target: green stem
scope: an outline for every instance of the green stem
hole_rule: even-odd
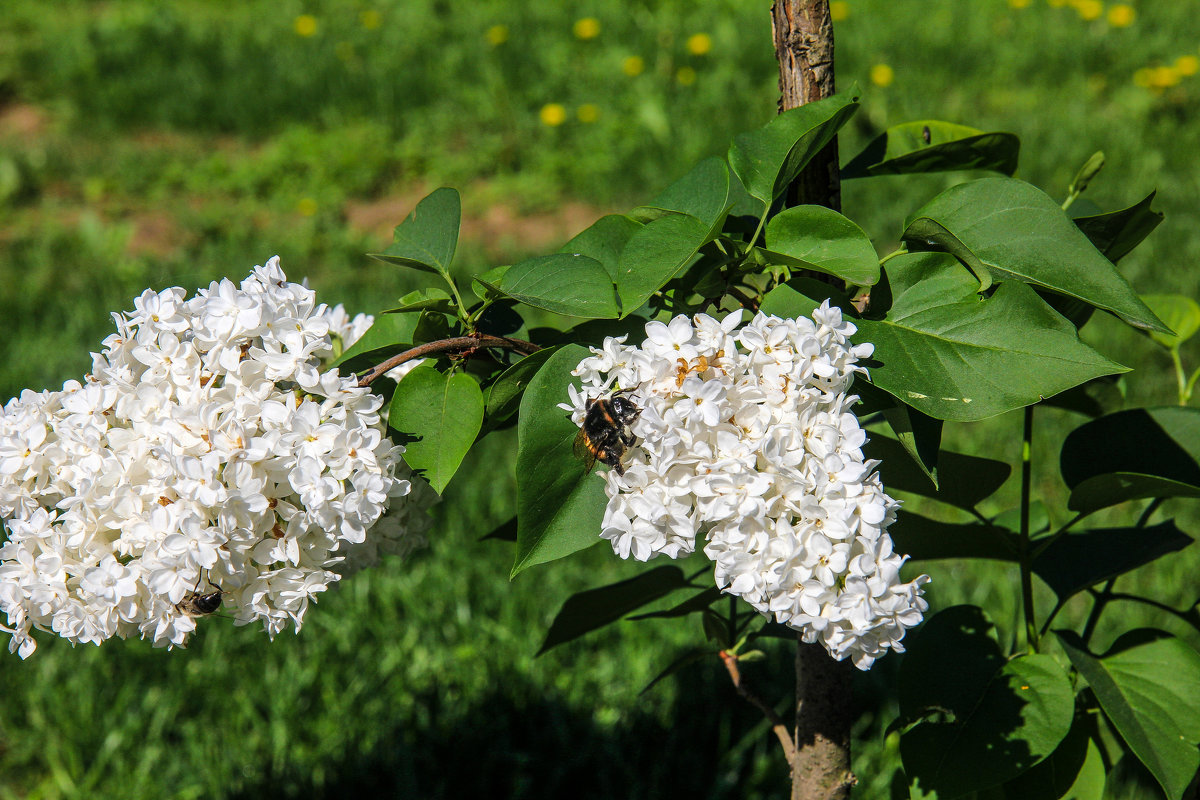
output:
[[[754,247],[756,242],[764,227],[769,211],[769,206],[765,210],[752,237],[748,241],[748,249]]]
[[[1159,497],[1153,499],[1147,506],[1140,516],[1136,524],[1136,528],[1144,528],[1154,513],[1162,504],[1167,498]]]
[[[1078,514],[1047,538],[1039,541],[1038,546],[1032,551],[1032,560],[1035,560],[1052,544],[1091,512],[1083,512]]]
[[[449,274],[440,273],[449,287],[454,298],[459,311],[459,318],[471,328],[470,316],[454,281]]]
[[[1081,194],[1081,192],[1073,189],[1064,201],[1062,205],[1062,210],[1066,211]]]
[[[1177,380],[1179,405],[1183,406],[1187,405],[1190,393],[1186,374],[1181,359],[1178,348],[1172,348],[1170,352],[1175,369]]]
[[[1094,598],[1093,606],[1085,623],[1081,637],[1086,644],[1094,632],[1102,612],[1112,596],[1112,591],[1115,581],[1115,577],[1107,582],[1101,592],[1097,593],[1093,592]]]
[[[900,247],[882,257],[879,261],[880,266],[882,266],[888,261],[897,256],[905,254],[908,252],[903,243]]]
[[[1031,503],[1033,410],[1034,406],[1030,405],[1024,408],[1020,520],[1020,573],[1027,645],[1034,653],[1038,652],[1039,642],[1035,613],[1032,578],[1032,556],[1030,550],[1030,509]]]
[[[1193,391],[1198,379],[1200,379],[1200,368],[1197,368],[1189,378],[1185,391],[1185,401],[1190,402]]]

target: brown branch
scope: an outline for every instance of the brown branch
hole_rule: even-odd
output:
[[[722,649],[718,654],[722,660],[729,674],[734,687],[742,697],[758,708],[772,725],[772,729],[779,740],[789,764],[793,763],[794,751],[794,745],[787,726],[783,721],[769,705],[746,687],[742,682],[737,662],[739,657]]]
[[[541,349],[540,346],[527,341],[478,333],[457,337],[422,344],[393,356],[370,370],[359,380],[358,387],[365,387],[387,372],[404,363],[416,359],[444,353],[460,356],[468,356],[482,348],[513,349],[528,355]]]
[[[758,300],[749,296],[736,287],[732,286],[727,288],[726,293],[741,304],[745,308],[755,313],[759,311],[760,305]]]

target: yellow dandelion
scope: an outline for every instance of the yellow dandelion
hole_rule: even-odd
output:
[[[1150,68],[1140,68],[1134,72],[1133,77],[1134,84],[1142,88],[1149,88],[1152,83],[1154,70]]]
[[[629,56],[624,59],[622,63],[622,71],[626,76],[633,77],[641,74],[644,70],[645,66],[644,59],[639,56]]]
[[[577,117],[580,122],[587,124],[594,123],[598,118],[599,114],[599,110],[596,105],[588,103],[580,106],[577,111]]]
[[[695,83],[697,78],[697,74],[695,69],[688,66],[678,68],[676,75],[676,79],[679,84],[685,86],[689,86]]]
[[[1195,76],[1200,69],[1200,59],[1193,55],[1186,55],[1178,58],[1174,65],[1174,70],[1182,76]]]
[[[1089,21],[1098,19],[1104,12],[1104,3],[1100,0],[1078,0],[1074,4],[1077,12],[1082,20]]]
[[[295,33],[302,37],[310,37],[316,34],[318,27],[318,20],[313,16],[306,13],[295,18],[293,25]]]
[[[364,29],[371,30],[375,30],[381,27],[382,21],[382,16],[378,10],[365,10],[360,13],[360,23]]]
[[[707,33],[697,33],[688,38],[686,44],[687,50],[692,54],[698,56],[703,56],[710,52],[712,45],[712,39]]]
[[[502,24],[497,24],[488,28],[485,34],[487,41],[493,46],[498,46],[505,43],[509,37],[509,30],[507,26]]]
[[[551,127],[556,127],[564,123],[566,119],[566,110],[563,105],[556,103],[548,103],[542,107],[539,113],[540,121],[544,124]]]
[[[1023,9],[1029,7],[1031,3],[1031,0],[1008,0],[1008,4],[1011,8],[1016,9]]]
[[[576,37],[581,40],[588,40],[596,38],[600,32],[600,22],[596,18],[590,17],[586,17],[578,20],[574,23],[573,32]]]
[[[849,16],[850,10],[849,3],[844,0],[834,0],[830,4],[830,14],[832,22],[839,22],[844,20]]]
[[[1164,89],[1172,87],[1176,85],[1180,82],[1181,75],[1174,67],[1162,66],[1153,69],[1150,80],[1150,87],[1154,89]]]
[[[1115,27],[1126,27],[1130,25],[1134,22],[1136,15],[1135,9],[1131,6],[1127,4],[1115,4],[1109,8],[1107,15],[1107,20],[1110,26]]]
[[[308,197],[304,197],[297,201],[296,208],[297,212],[303,216],[310,217],[316,214],[318,206],[315,200]]]
[[[886,88],[892,84],[895,76],[893,68],[886,64],[877,64],[871,67],[869,74],[871,82],[877,86]]]

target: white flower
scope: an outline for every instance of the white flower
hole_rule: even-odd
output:
[[[358,386],[354,378],[324,368],[319,358],[332,355],[331,328],[344,344],[370,327],[370,318],[347,320],[344,310],[329,311],[302,285],[287,282],[276,258],[257,268],[239,285],[224,279],[188,299],[183,289],[148,290],[134,300],[134,311],[114,316],[116,333],[107,337],[85,381],[67,381],[59,392],[23,392],[0,410],[0,518],[8,535],[0,546],[0,611],[6,616],[11,649],[26,658],[36,647],[31,630],[51,631],[74,642],[99,642],[114,636],[140,635],[164,646],[183,646],[197,625],[190,599],[216,591],[240,624],[260,620],[269,633],[301,626],[310,599],[348,572],[370,565],[381,552],[406,552],[419,545],[433,491],[412,475],[384,433],[380,399]]]
[[[644,561],[659,555],[674,557],[694,552],[698,536],[714,566],[716,585],[800,631],[805,641],[822,643],[836,659],[850,658],[864,670],[889,649],[901,650],[904,631],[919,623],[927,606],[921,591],[927,575],[902,584],[898,573],[904,558],[894,553],[886,529],[899,505],[884,493],[873,461],[864,461],[861,449],[867,438],[851,409],[858,398],[848,393],[855,374],[866,372],[857,362],[874,351],[870,344],[850,345],[856,327],[826,302],[808,319],[786,320],[759,314],[739,329],[741,311],[719,320],[703,315],[646,323],[646,340],[639,348],[610,337],[574,370],[583,388],[568,387],[569,403],[560,405],[581,425],[588,402],[618,386],[642,411],[631,428],[637,442],[626,455],[624,476],[611,469],[605,475],[608,504],[600,533],[620,556]]]

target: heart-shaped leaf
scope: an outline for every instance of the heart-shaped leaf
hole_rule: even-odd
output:
[[[378,315],[371,327],[349,348],[344,351],[333,363],[344,374],[363,371],[381,363],[388,358],[412,347],[419,318],[418,314]]]
[[[898,441],[872,432],[869,442],[863,448],[864,458],[881,460],[879,471],[886,487],[932,498],[969,511],[1000,488],[1011,474],[1011,466],[1004,462],[959,453],[942,451],[937,457],[941,479],[936,488],[906,450]]]
[[[925,791],[936,791],[939,800],[948,800],[1013,779],[1053,753],[1071,728],[1074,712],[1074,696],[1069,679],[1061,667],[1048,655],[1028,655],[1006,660],[991,634],[992,624],[977,606],[955,606],[936,615],[916,634],[901,665],[899,698],[902,718],[920,721],[901,736],[900,751],[906,774]]]
[[[454,313],[455,305],[448,292],[442,289],[434,287],[413,291],[400,298],[398,306],[386,310],[381,313],[408,313],[426,310],[434,310],[444,313]]]
[[[419,202],[417,206],[394,231],[394,242],[382,253],[369,255],[373,258],[386,262],[444,275],[448,279],[450,266],[456,249],[461,219],[461,207],[459,195],[455,189],[443,187],[438,189]]]
[[[994,170],[1010,176],[1016,171],[1021,143],[1015,134],[1000,132],[984,132],[974,128],[935,120],[924,120],[901,124],[890,128],[871,142],[841,170],[842,180],[880,175],[923,173],[957,170],[980,169]]]
[[[902,510],[888,530],[897,552],[907,555],[914,561],[956,558],[979,558],[1006,561],[1016,561],[1020,552],[1018,540],[1011,532],[997,525],[978,523],[951,523],[938,521]]]
[[[685,214],[696,218],[711,228],[721,222],[731,207],[731,190],[729,169],[724,160],[716,157],[710,157],[700,162],[682,178],[672,184],[650,203],[634,210],[633,215],[645,221],[662,217],[663,212]]]
[[[1140,528],[1099,529],[1065,534],[1048,545],[1033,562],[1033,569],[1055,592],[1060,603],[1086,588],[1152,562],[1169,553],[1180,551],[1192,543],[1192,539],[1176,527],[1172,519],[1156,525]]]
[[[1073,510],[1085,513],[1131,500],[1151,497],[1200,496],[1200,409],[1176,407],[1124,410],[1089,422],[1073,430],[1064,441],[1060,457],[1060,466],[1064,480],[1072,491],[1068,506]]]
[[[866,233],[853,221],[831,209],[815,205],[801,205],[786,209],[773,216],[766,227],[765,236],[766,253],[768,258],[776,254],[784,256],[787,264],[815,270],[839,277],[848,284],[858,286],[872,286],[879,280],[879,265],[878,256]]]
[[[532,379],[521,400],[518,428],[517,477],[518,541],[513,576],[530,566],[560,558],[600,542],[600,529],[607,501],[603,481],[591,473],[585,463],[574,455],[573,443],[579,429],[558,405],[568,400],[567,386],[573,381],[572,370],[591,352],[578,345],[570,344],[555,352]]]
[[[502,373],[490,386],[486,396],[485,409],[486,418],[492,423],[503,421],[518,410],[520,399],[533,378],[557,348],[549,346],[522,358]]]
[[[1089,736],[1089,725],[1085,714],[1077,713],[1070,731],[1051,756],[1002,787],[1004,800],[1102,800],[1106,779],[1104,763],[1099,750]]]
[[[803,105],[778,115],[762,128],[736,136],[728,154],[729,164],[748,192],[762,203],[760,214],[765,212],[816,154],[832,141],[841,127],[852,117],[858,107],[858,87],[853,87],[851,91]]]
[[[565,315],[588,318],[614,318],[619,315],[612,279],[601,263],[589,257],[570,253],[560,253],[530,259],[511,266],[493,286],[505,295],[528,305]]]
[[[1139,244],[1163,221],[1165,215],[1150,208],[1156,192],[1151,192],[1147,197],[1133,206],[1119,211],[1076,217],[1073,221],[1101,253],[1114,263],[1118,261]]]
[[[853,319],[859,330],[853,341],[873,343],[875,347],[870,375],[873,384],[928,415],[940,419],[967,421],[982,419],[1031,404],[1100,375],[1127,371],[1081,342],[1074,327],[1048,307],[1028,286],[1017,282],[1003,283],[990,298],[979,298],[976,280],[949,255],[933,253],[899,255],[887,262],[886,271],[894,298],[884,320]],[[815,303],[786,284],[769,292],[762,305],[764,312],[793,317],[810,313]]]
[[[541,654],[552,648],[617,621],[627,614],[672,592],[689,586],[681,570],[674,566],[659,566],[635,577],[602,587],[577,593],[568,598],[556,616],[537,654]]]
[[[904,239],[912,250],[939,250],[953,254],[973,271],[984,288],[998,281],[1022,281],[1083,301],[1111,313],[1135,328],[1170,333],[1140,299],[1126,280],[1078,228],[1055,201],[1035,186],[1015,179],[996,177],[959,184],[937,196],[907,220]]]
[[[1088,683],[1105,714],[1131,749],[1156,778],[1170,800],[1179,800],[1200,766],[1200,655],[1183,641],[1159,631],[1142,629],[1129,632],[1120,637],[1105,655],[1098,658],[1090,653],[1082,639],[1072,631],[1055,631],[1071,662]]]
[[[620,215],[606,215],[566,243],[558,252],[586,256],[599,262],[610,276],[610,282],[615,283],[620,255],[628,241],[642,225],[626,216]]]
[[[620,257],[616,285],[624,315],[628,315],[642,306],[657,291],[692,264],[702,246],[712,239],[713,230],[698,218],[683,214],[673,214],[653,220],[631,236]]]
[[[447,375],[424,363],[409,372],[398,385],[390,406],[389,424],[398,431],[418,438],[406,446],[404,458],[414,469],[420,470],[438,493],[442,492],[458,468],[481,428],[484,408],[482,392],[474,378],[464,373]]]

